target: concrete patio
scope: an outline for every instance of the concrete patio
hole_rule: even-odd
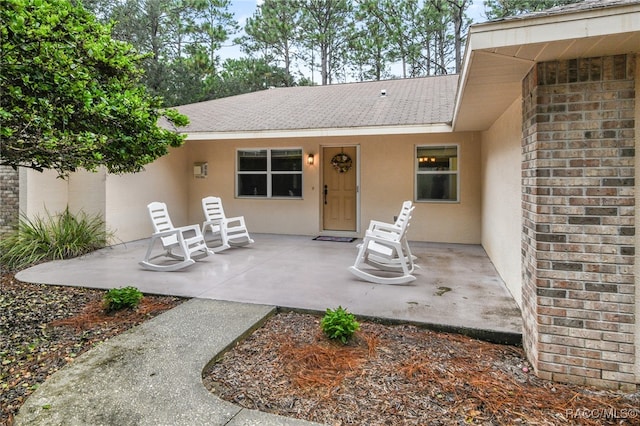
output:
[[[416,281],[408,285],[398,286],[374,284],[358,280],[346,269],[355,261],[357,240],[351,243],[315,241],[309,236],[293,236],[266,234],[251,235],[256,242],[250,246],[230,249],[204,259],[187,269],[177,272],[154,272],[142,269],[138,264],[147,249],[148,239],[116,245],[79,258],[42,264],[20,272],[16,277],[25,282],[98,288],[134,286],[147,293],[250,303],[321,312],[340,305],[359,316],[426,325],[434,329],[462,332],[492,341],[516,343],[521,339],[521,313],[481,246],[411,242],[412,251],[417,257]]]
[[[117,245],[79,258],[42,264],[20,272],[16,278],[27,282],[100,288],[111,288],[132,285],[147,293],[184,296],[194,298],[174,309],[97,346],[52,376],[27,399],[15,420],[15,425],[83,425],[87,424],[152,425],[305,425],[311,423],[243,408],[222,400],[204,388],[201,378],[202,370],[210,361],[257,328],[279,307],[320,312],[341,305],[357,315],[399,322],[422,324],[436,329],[461,332],[496,342],[519,343],[521,339],[521,313],[480,246],[422,243],[410,243],[421,267],[415,273],[417,280],[410,285],[396,286],[373,284],[356,279],[347,269],[355,259],[357,241],[349,243],[314,241],[309,236],[252,235],[257,242],[249,247],[232,249],[207,258],[180,272],[151,272],[137,266],[147,249],[148,239]]]

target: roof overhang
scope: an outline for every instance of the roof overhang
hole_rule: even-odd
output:
[[[610,7],[508,20],[474,25],[469,32],[462,73],[459,83],[454,112],[453,131],[480,131],[488,129],[500,116],[522,93],[521,81],[537,62],[604,56],[638,52],[640,48],[640,2]]]
[[[387,135],[422,134],[427,133],[448,133],[452,132],[451,124],[443,123],[438,124],[407,126],[354,127],[346,128],[310,129],[280,130],[254,131],[220,132],[186,132],[186,141],[209,140],[259,139],[273,139],[319,137],[356,136]]]

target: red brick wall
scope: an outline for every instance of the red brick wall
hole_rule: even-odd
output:
[[[522,206],[523,210],[523,295],[524,343],[527,353],[539,376],[558,381],[614,388],[635,389],[640,380],[635,374],[635,329],[638,325],[635,315],[635,278],[634,271],[635,249],[635,106],[634,55],[608,56],[537,64],[523,82]]]

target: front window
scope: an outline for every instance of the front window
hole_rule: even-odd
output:
[[[237,195],[241,197],[286,198],[302,198],[302,149],[262,149],[252,150],[246,149],[237,151]]]
[[[454,145],[447,146],[418,146],[416,149],[416,192],[415,197],[416,201],[448,202],[455,202],[459,201],[459,191],[458,146]]]

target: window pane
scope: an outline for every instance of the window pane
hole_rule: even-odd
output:
[[[243,151],[238,151],[238,171],[267,171],[267,150],[245,150]]]
[[[458,171],[457,152],[457,146],[451,146],[443,147],[420,147],[417,149],[418,171]]]
[[[267,178],[266,174],[238,174],[238,196],[258,196],[267,197]]]
[[[272,174],[272,196],[277,197],[301,197],[302,179],[302,174]]]
[[[271,150],[271,166],[273,171],[298,171],[302,170],[302,150]]]
[[[418,174],[417,179],[417,200],[436,200],[457,201],[457,174],[436,174]]]

